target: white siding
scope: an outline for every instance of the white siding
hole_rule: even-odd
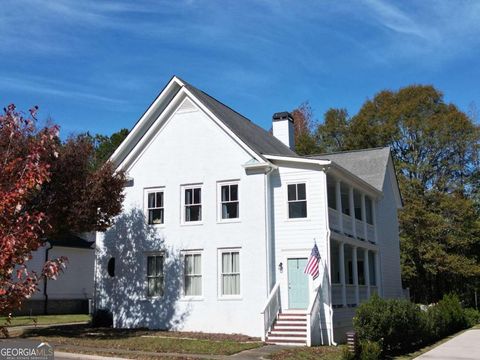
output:
[[[401,280],[400,257],[399,229],[398,214],[393,185],[396,187],[393,169],[393,165],[390,158],[386,171],[383,191],[385,195],[379,200],[376,214],[377,218],[377,239],[380,252],[382,291],[383,296],[389,298],[401,298],[403,295]]]
[[[94,249],[84,249],[65,247],[53,247],[49,252],[49,259],[54,259],[63,256],[67,257],[68,261],[65,268],[58,275],[56,280],[52,279],[48,281],[47,293],[52,300],[59,299],[84,299],[93,298],[94,278]],[[42,270],[45,260],[45,256],[46,246],[43,246],[36,251],[32,253],[32,259],[28,262],[27,266],[30,270],[34,270],[39,274]],[[32,296],[32,300],[44,300],[44,288],[43,281],[40,281],[38,286],[39,290]]]
[[[201,111],[190,106],[190,110],[175,114],[161,130],[129,171],[129,176],[134,179],[134,186],[127,188],[123,214],[119,218],[116,226],[97,242],[98,275],[100,275],[98,307],[112,307],[114,315],[114,325],[118,327],[131,327],[170,328],[189,331],[240,333],[261,337],[262,327],[260,312],[267,295],[266,275],[264,174],[246,175],[243,165],[252,157]],[[219,299],[218,273],[218,248],[240,248],[241,298],[233,300]],[[202,251],[203,299],[185,300],[177,291],[182,288],[182,272],[178,251],[191,249]],[[152,299],[146,297],[146,252],[168,249],[167,259],[168,269],[165,278],[166,292],[163,298]],[[240,221],[229,223],[217,223],[217,181],[239,180]],[[164,186],[165,225],[156,227],[148,226],[131,212],[137,210],[143,211],[144,188]],[[181,184],[202,183],[202,225],[181,225]],[[116,259],[116,278],[109,278],[106,274],[107,261],[113,255]]]

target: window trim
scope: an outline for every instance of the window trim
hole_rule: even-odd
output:
[[[153,252],[145,252],[144,254],[145,264],[144,269],[145,267],[145,295],[146,299],[160,299],[164,297],[165,293],[165,284],[166,270],[165,272],[166,264],[166,253],[163,251],[155,251]],[[158,257],[160,256],[164,257],[163,258],[163,274],[162,278],[163,288],[163,295],[156,295],[150,296],[148,290],[148,278],[149,280],[148,271],[148,257]]]
[[[204,220],[203,201],[204,198],[203,183],[194,183],[192,184],[186,184],[180,186],[181,192],[181,204],[180,211],[181,225],[185,226],[202,225]],[[193,204],[196,205],[200,205],[200,220],[194,221],[186,221],[186,210],[187,204],[185,203],[186,199],[185,195],[185,191],[191,189],[196,189],[199,188],[201,195],[201,199],[199,204]]]
[[[217,294],[218,300],[243,300],[243,283],[242,278],[243,280],[242,271],[243,267],[242,260],[242,252],[240,247],[234,247],[230,248],[218,248],[217,251]],[[222,292],[222,255],[225,253],[232,253],[237,251],[239,255],[239,260],[240,290],[239,294],[231,295],[223,295]]]
[[[226,181],[218,181],[217,184],[217,223],[230,223],[241,222],[241,218],[240,203],[241,205],[240,196],[240,189],[239,180],[230,180]],[[238,212],[238,217],[236,218],[223,219],[222,214],[222,207],[223,203],[222,201],[221,192],[222,186],[228,186],[237,185],[237,192]],[[233,202],[230,201],[226,203]]]
[[[305,180],[301,179],[293,181],[290,181],[286,183],[285,191],[286,215],[286,221],[291,222],[306,221],[310,219],[310,213],[308,207],[308,193],[309,195],[308,182]],[[290,202],[288,198],[288,186],[291,185],[297,185],[300,184],[305,184],[305,198],[307,217],[291,218],[289,216],[289,206]],[[298,202],[298,200],[295,200],[291,202]]]
[[[204,263],[203,250],[199,249],[199,250],[181,250],[182,266],[183,264],[181,282],[182,286],[181,295],[181,300],[204,300]],[[201,279],[201,289],[202,291],[200,295],[185,295],[185,276],[186,278],[185,269],[185,255],[201,255],[201,271],[200,275]]]
[[[165,227],[165,219],[166,215],[165,208],[165,204],[166,200],[165,195],[166,194],[165,190],[165,186],[156,186],[158,187],[154,187],[144,188],[144,199],[143,206],[145,219],[148,226],[161,227]],[[149,212],[148,203],[148,195],[152,193],[156,193],[159,192],[163,193],[163,207],[160,209],[163,209],[163,222],[158,224],[149,224],[148,219]],[[156,208],[154,209],[158,209],[160,208]]]

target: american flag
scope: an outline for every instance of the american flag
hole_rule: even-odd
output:
[[[317,246],[315,242],[313,249],[312,247],[312,250],[309,259],[305,268],[304,273],[312,276],[314,280],[319,276],[319,268],[320,254]]]

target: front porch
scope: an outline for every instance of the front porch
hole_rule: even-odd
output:
[[[375,293],[380,294],[379,256],[377,246],[345,238],[341,236],[332,234],[330,253],[331,262],[330,266],[332,286],[332,306],[335,308],[352,308],[369,299]]]

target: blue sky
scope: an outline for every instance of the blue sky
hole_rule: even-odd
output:
[[[353,115],[365,100],[384,88],[395,89],[410,84],[432,84],[444,92],[446,100],[455,103],[467,112],[473,103],[480,105],[480,1],[366,1],[237,0],[208,1],[186,0],[167,1],[157,0],[117,1],[85,0],[5,0],[0,13],[0,102],[3,106],[13,102],[24,111],[33,105],[39,105],[41,119],[50,117],[61,126],[63,136],[84,131],[109,134],[123,127],[131,128],[172,75],[178,75],[266,128],[270,128],[271,116],[274,112],[292,109],[308,99],[318,120],[329,107],[345,107]]]

